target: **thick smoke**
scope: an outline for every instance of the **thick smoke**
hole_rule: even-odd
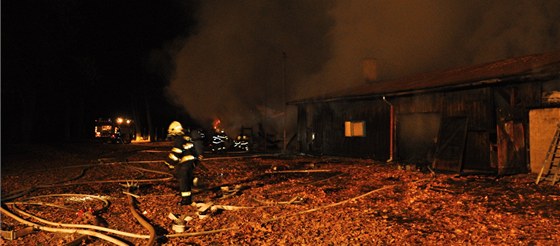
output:
[[[197,33],[185,41],[182,49],[176,53],[176,69],[167,89],[175,102],[183,106],[190,115],[207,125],[215,118],[220,118],[228,131],[243,126],[253,127],[262,122],[269,132],[280,132],[283,126],[285,101],[315,96],[364,83],[361,65],[364,58],[375,58],[380,79],[398,78],[416,73],[486,62],[506,58],[560,49],[560,1],[496,1],[402,0],[382,1],[360,0],[340,0],[336,1],[314,0],[224,1],[204,0],[199,11]],[[288,128],[295,123],[293,106],[288,106]]]
[[[213,119],[219,118],[226,130],[233,134],[241,127],[253,127],[256,131],[259,123],[268,133],[280,135],[285,122],[293,122],[293,119],[284,118],[285,102],[292,99],[293,92],[306,75],[319,73],[330,52],[328,33],[334,23],[328,12],[332,6],[328,1],[321,0],[313,1],[286,0],[270,1],[248,1],[202,1],[198,19],[200,25],[196,34],[186,41],[183,48],[176,56],[176,70],[168,89],[178,104],[183,105],[187,112],[206,126],[210,126]]]

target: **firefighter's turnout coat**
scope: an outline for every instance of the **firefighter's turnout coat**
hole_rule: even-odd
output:
[[[178,179],[179,183],[179,189],[181,193],[181,197],[190,199],[192,194],[191,191],[193,183],[194,175],[194,169],[197,161],[199,157],[199,154],[196,149],[194,143],[190,137],[186,135],[174,135],[173,138],[174,143],[172,148],[165,161],[166,165],[175,170],[174,176]]]

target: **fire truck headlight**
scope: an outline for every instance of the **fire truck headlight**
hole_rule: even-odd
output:
[[[129,120],[128,118],[126,121],[127,124],[130,124],[131,122],[130,118]]]
[[[122,118],[117,118],[117,123],[120,124],[124,121],[123,120]]]

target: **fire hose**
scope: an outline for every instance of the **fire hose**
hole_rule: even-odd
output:
[[[131,168],[136,169],[141,171],[145,171],[168,176],[164,178],[144,179],[130,179],[108,180],[87,181],[77,182],[67,182],[74,180],[78,177],[82,176],[85,169],[76,177],[61,182],[57,182],[50,184],[41,185],[37,185],[32,187],[18,190],[6,195],[6,198],[2,198],[2,202],[11,200],[20,197],[37,189],[44,188],[49,188],[66,186],[79,185],[89,184],[120,183],[134,182],[139,183],[164,182],[172,180],[173,176],[169,173],[137,167],[128,167]]]
[[[135,238],[146,239],[150,237],[148,235],[144,235],[126,232],[116,230],[101,226],[96,225],[82,224],[75,224],[59,223],[46,220],[33,215],[14,207],[13,209],[18,213],[23,215],[34,219],[42,223],[44,223],[53,226],[60,226],[64,227],[77,228],[90,229],[102,231],[115,234],[118,235],[125,236],[133,238]]]
[[[129,193],[128,195],[127,193],[129,208],[135,218],[149,231],[149,240],[147,244],[149,246],[150,246],[154,245],[156,237],[156,232],[154,227],[148,222],[144,219],[144,217],[137,212],[134,205],[134,200],[133,196]]]
[[[150,235],[144,235],[120,231],[97,225],[83,224],[73,224],[59,223],[46,220],[28,213],[16,207],[17,204],[21,204],[50,206],[65,209],[71,209],[63,206],[44,202],[6,202],[4,201],[15,199],[40,188],[47,188],[76,185],[104,183],[133,183],[167,181],[172,180],[173,176],[167,172],[163,172],[137,167],[129,167],[139,171],[143,171],[166,175],[167,177],[163,178],[145,179],[126,179],[98,181],[68,182],[83,176],[87,168],[83,169],[77,176],[70,179],[50,184],[33,186],[33,187],[18,190],[9,194],[7,198],[2,199],[2,204],[0,212],[12,218],[21,223],[30,226],[16,232],[10,231],[12,237],[20,237],[28,234],[36,230],[40,230],[49,232],[70,233],[79,233],[87,237],[81,237],[69,243],[69,245],[74,245],[90,236],[96,237],[118,245],[128,245],[120,240],[96,231],[101,231],[118,235],[143,239],[149,239],[148,245],[154,245],[156,237],[155,229],[146,221],[138,213],[134,208],[134,201],[130,193],[128,193],[130,206],[134,217],[145,227],[150,231]],[[236,229],[237,228],[227,228],[214,230],[188,233],[172,234],[162,235],[169,238],[176,237],[186,237],[210,234]],[[109,202],[105,199],[99,196],[76,194],[53,194],[49,195],[37,196],[31,198],[37,198],[57,196],[79,196],[92,197],[103,201],[104,205],[100,210],[104,210],[109,206]],[[54,227],[44,226],[24,219],[9,211],[4,205],[13,205],[12,209],[18,213],[27,217],[32,218],[40,222]],[[60,227],[69,227],[67,228],[58,228]],[[75,229],[77,228],[86,228],[84,229]],[[32,199],[28,197],[26,200]]]
[[[85,167],[77,176],[67,180],[46,185],[40,185],[29,188],[16,191],[3,200],[8,200],[17,198],[22,196],[39,188],[45,188],[61,186],[75,185],[97,183],[119,183],[132,181],[128,179],[124,180],[89,181],[87,182],[77,182],[67,183],[84,175],[86,169]],[[153,245],[155,240],[155,229],[148,223],[149,227],[147,227],[150,232],[150,236],[141,235],[111,230],[107,228],[94,225],[63,224],[64,226],[69,227],[93,228],[99,230],[112,232],[118,234],[140,238],[150,238],[149,245]],[[133,179],[135,183],[144,182],[167,181],[173,178],[168,173],[136,167],[131,167],[139,171],[144,171],[167,175],[171,177],[156,179]],[[51,228],[38,225],[18,217],[13,219],[25,224],[31,225],[35,228],[47,231],[52,231],[67,232],[71,231],[73,229],[67,229]],[[84,230],[76,230],[76,232],[89,236],[93,236],[108,240],[119,245],[119,242],[109,239],[109,237],[103,234],[98,235],[96,234],[92,235],[92,231]],[[56,223],[45,220],[42,219],[27,213],[15,207],[14,207],[18,212],[27,216],[32,217],[44,223],[57,226],[61,226],[61,223]],[[78,194],[63,194],[61,195],[54,195],[38,196],[34,198],[53,196],[81,196]],[[54,207],[65,208],[62,206],[44,203],[29,203],[27,204],[54,206]],[[145,227],[147,222],[145,223],[137,217],[138,213],[133,209],[132,210],[134,215]],[[100,199],[105,203],[103,209],[107,208],[109,204],[105,199]],[[14,215],[5,209],[3,207],[1,211],[9,215]],[[86,237],[80,237],[79,241],[86,239]],[[91,197],[95,197],[99,199],[97,196],[88,196]]]
[[[91,230],[60,228],[55,228],[44,226],[25,220],[10,212],[2,206],[2,212],[22,223],[30,226],[33,228],[52,232],[75,233],[97,237],[110,242],[120,245],[127,245],[121,241],[109,236],[92,230],[98,230],[136,238],[149,239],[148,245],[152,245],[155,243],[156,235],[155,229],[137,212],[134,206],[133,194],[128,193],[129,205],[134,216],[142,225],[150,231],[150,235],[141,235],[114,230],[104,227],[92,225],[62,224],[43,220],[18,209],[14,205],[14,210],[29,217],[32,217],[44,223],[50,224],[54,226],[60,226],[78,228],[87,228]],[[262,222],[265,223],[293,216],[308,213],[322,209],[336,206],[365,197],[375,192],[392,188],[400,184],[384,186],[356,197],[339,202],[282,216]],[[93,183],[133,182],[149,182],[167,180],[173,177],[168,178],[152,179],[132,179],[118,180],[96,181],[84,182],[60,183],[48,185],[36,186],[40,188],[60,186]],[[211,231],[207,231],[188,233],[183,233],[162,235],[169,238],[176,237],[182,237],[203,235],[237,229],[237,227],[221,229]],[[167,172],[160,172],[152,170],[133,167],[139,170],[169,175]],[[241,209],[241,207],[225,206],[222,209],[230,210]],[[294,198],[285,204],[297,203],[297,198]],[[36,205],[52,205],[45,203],[36,203]],[[424,181],[429,179],[425,179],[412,182],[413,183]],[[108,202],[104,201],[106,205],[104,207],[108,206]],[[63,194],[70,196],[73,194]],[[260,203],[269,203],[262,201]],[[47,197],[45,196],[37,196],[40,197]]]
[[[390,185],[384,186],[380,188],[372,190],[359,196],[348,199],[338,202],[318,207],[298,212],[292,214],[288,214],[283,216],[276,217],[268,220],[263,221],[263,223],[266,223],[290,217],[308,213],[317,211],[326,208],[338,206],[349,202],[358,200],[359,199],[370,195],[376,192],[389,189],[400,185],[402,184],[393,184],[395,185]],[[431,180],[435,177],[430,177],[432,178],[428,178],[419,180],[409,183],[410,184],[412,184]]]
[[[9,211],[2,206],[0,209],[1,212],[21,223],[32,227],[36,229],[51,232],[67,233],[71,234],[76,233],[84,235],[88,235],[96,237],[120,246],[127,246],[128,244],[115,238],[109,236],[101,233],[90,230],[74,229],[60,228],[56,228],[44,226],[31,222],[21,218],[14,214]]]
[[[110,233],[117,235],[141,239],[150,239],[147,245],[154,245],[156,237],[155,229],[134,210],[133,215],[140,223],[150,231],[150,235],[145,235],[120,231],[97,225],[83,224],[73,224],[54,222],[47,220],[41,218],[26,212],[13,205],[12,209],[19,214],[36,220],[40,222],[51,226],[55,226],[56,228],[40,225],[26,220],[12,213],[4,207],[1,208],[1,212],[13,218],[17,221],[30,227],[24,229],[13,233],[12,239],[26,235],[35,230],[41,230],[50,232],[71,233],[77,233],[89,236],[94,236],[119,245],[128,245],[126,244],[119,244],[121,241],[101,233],[93,231],[94,230]],[[231,228],[228,228],[206,231],[162,235],[168,238],[198,236],[238,229],[236,226]],[[93,197],[102,201],[108,205],[108,201],[98,196],[78,194],[53,194],[51,195],[38,196],[36,197],[68,196],[76,196]],[[37,203],[15,202],[11,202],[6,205],[26,204],[41,205],[46,205],[49,203]],[[224,209],[231,210],[239,209],[241,207],[231,208],[224,206]],[[68,244],[71,245],[75,242],[81,241],[84,238],[79,238]],[[56,207],[70,209],[59,205],[54,206]],[[132,196],[129,195],[129,206],[131,200]],[[69,229],[71,228],[82,228],[80,229]],[[82,229],[92,229],[90,230],[80,230]],[[69,227],[67,228],[58,228],[60,227]]]

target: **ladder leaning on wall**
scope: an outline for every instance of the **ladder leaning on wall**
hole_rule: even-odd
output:
[[[557,127],[547,152],[544,160],[543,165],[539,174],[536,181],[536,184],[543,180],[550,180],[553,186],[560,178],[560,123],[558,122]]]

